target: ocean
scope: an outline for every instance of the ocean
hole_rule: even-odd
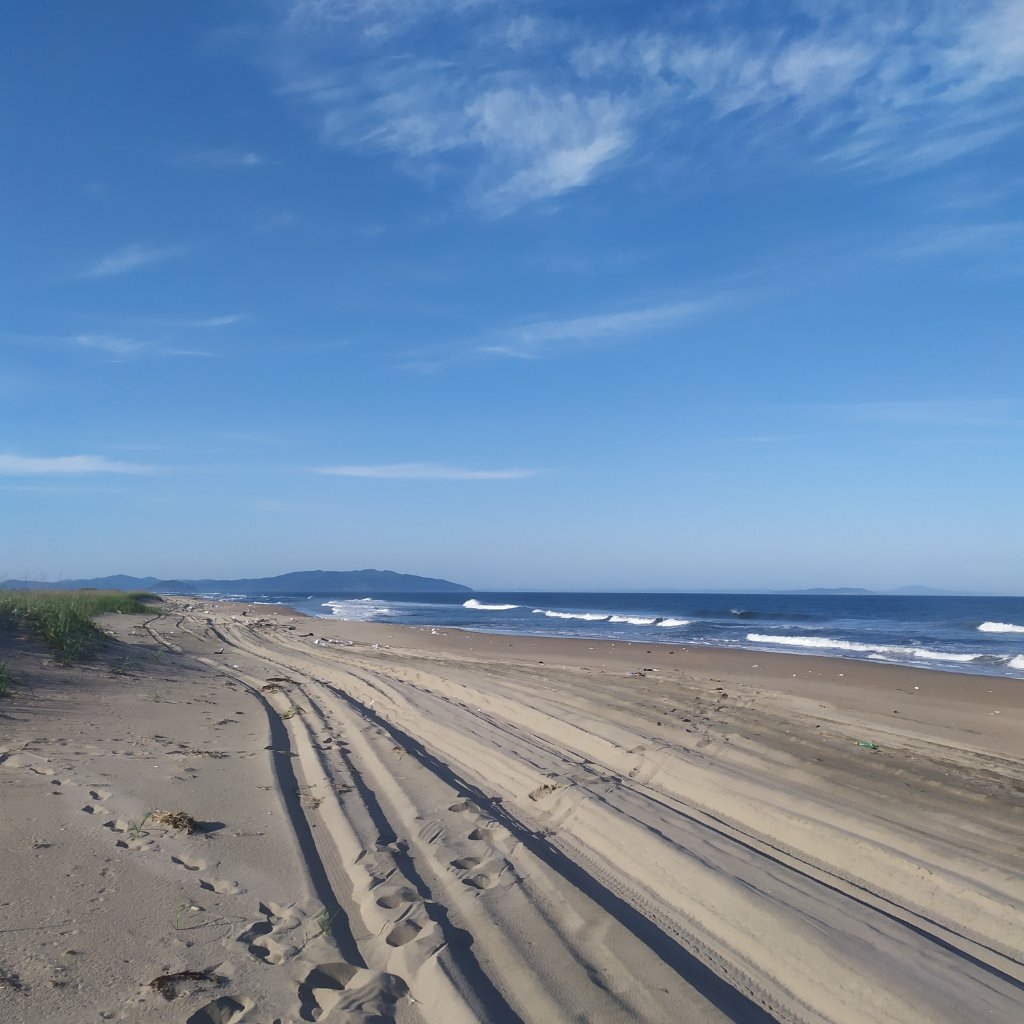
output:
[[[451,627],[488,633],[601,639],[810,654],[1024,679],[1024,597],[980,597],[843,595],[490,592],[358,596],[322,594],[274,594],[252,593],[203,596],[286,605],[309,615],[335,619],[378,622],[425,627]]]

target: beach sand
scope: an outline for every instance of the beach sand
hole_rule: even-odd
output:
[[[152,617],[116,615],[102,621],[114,642],[83,664],[63,669],[29,636],[2,635],[0,656],[18,692],[0,701],[0,1021],[15,1023],[101,1021],[224,1024],[313,1021],[488,1022],[997,1022],[1018,1024],[1024,1002],[1024,682],[827,659],[649,645],[510,637],[304,618],[286,609],[174,598]],[[182,811],[196,822],[192,833],[159,816],[154,811]]]

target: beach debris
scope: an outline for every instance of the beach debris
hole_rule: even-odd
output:
[[[529,799],[533,801],[537,801],[561,788],[561,785],[554,783],[545,783],[528,794]]]
[[[293,704],[283,712],[281,717],[286,720],[291,718],[298,714],[305,714],[305,709],[297,705]]]
[[[878,750],[879,748],[877,744],[869,740],[860,740],[855,744],[860,748],[871,750]]]
[[[278,682],[271,682],[261,687],[261,692],[267,693],[280,692],[284,689]]]
[[[146,817],[147,821],[156,825],[192,834],[197,828],[197,824],[194,818],[183,810],[152,810]]]
[[[321,646],[346,646],[344,647],[354,646],[354,642],[346,639],[338,639],[321,637],[314,640],[314,645]]]
[[[184,970],[160,976],[154,979],[149,983],[149,987],[161,994],[167,1001],[171,1001],[183,994],[179,987],[184,982],[208,982],[218,985],[223,984],[225,979],[208,968],[203,970]]]
[[[11,990],[21,992],[25,992],[25,985],[16,973],[0,970],[0,991],[5,990]]]

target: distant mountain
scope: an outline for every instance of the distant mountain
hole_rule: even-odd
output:
[[[949,591],[918,585],[914,585],[881,591],[877,591],[861,588],[813,588],[800,590],[775,592],[780,594],[793,595],[809,595],[870,596],[964,596],[959,592]]]
[[[858,588],[811,588],[791,591],[780,591],[775,593],[787,595],[804,596],[818,596],[825,595],[848,596],[871,595],[877,593],[868,589]]]
[[[208,592],[258,592],[270,594],[302,592],[313,594],[344,594],[357,593],[363,596],[384,593],[415,593],[472,592],[472,588],[445,580],[379,570],[335,571],[316,570],[288,573],[271,577],[241,579],[163,580],[153,577],[143,578],[119,575],[87,579],[62,580],[54,582],[7,580],[0,582],[0,589],[75,589],[90,588],[131,591],[144,590],[169,594],[192,594]]]

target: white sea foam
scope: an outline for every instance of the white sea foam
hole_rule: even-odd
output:
[[[675,618],[665,618],[658,622],[657,625],[662,628],[672,628],[685,626],[690,624],[690,620],[687,620]]]
[[[484,604],[474,599],[469,599],[463,603],[463,607],[468,609],[488,611],[506,611],[518,608],[519,606],[515,604],[498,604],[492,605]]]
[[[878,645],[820,637],[790,636],[776,636],[752,633],[747,635],[747,640],[753,643],[764,643],[824,650],[838,650],[865,654],[875,659],[896,657],[901,658],[911,657],[923,660],[944,661],[959,663],[969,663],[984,655],[964,653],[939,652],[923,648],[895,645]]]
[[[324,603],[320,607],[329,608],[331,616],[351,621],[371,621],[394,614],[393,610],[383,602],[372,598],[344,600],[331,600]]]
[[[541,609],[533,609],[533,614],[539,614],[551,618],[571,620],[594,621],[607,621],[611,618],[608,614],[598,613],[572,613]]]
[[[623,616],[617,615],[613,615],[609,617],[608,621],[612,623],[626,623],[634,625],[654,625],[660,620],[656,617]]]
[[[1008,623],[987,621],[980,624],[977,628],[981,632],[1001,633],[1024,634],[1024,626]]]
[[[1008,667],[1020,671],[1024,671],[1024,654],[1013,657],[1008,663]]]

